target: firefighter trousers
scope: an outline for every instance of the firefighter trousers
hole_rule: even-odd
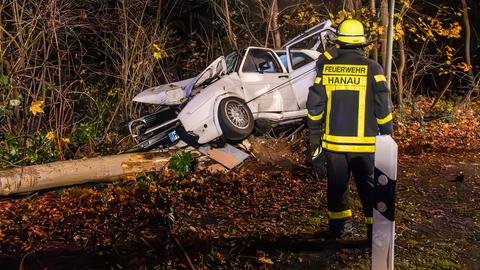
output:
[[[332,233],[335,237],[341,237],[344,232],[345,222],[351,218],[352,214],[349,205],[349,191],[348,182],[352,173],[362,205],[365,221],[367,225],[367,236],[371,240],[371,229],[373,223],[374,183],[374,153],[341,153],[325,151],[327,166],[327,178],[328,182],[327,191],[327,199],[329,218],[329,226]]]

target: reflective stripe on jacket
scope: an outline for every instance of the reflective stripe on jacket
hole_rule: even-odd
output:
[[[375,152],[375,136],[379,133],[391,133],[392,109],[390,93],[381,66],[375,62],[362,56],[357,49],[336,49],[322,55],[317,62],[317,75],[313,85],[310,89],[307,101],[309,132],[320,133],[323,129],[322,145],[325,149],[336,152],[355,152],[366,153]]]

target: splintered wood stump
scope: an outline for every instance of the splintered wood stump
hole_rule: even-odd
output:
[[[5,196],[13,194],[29,192],[58,187],[76,185],[91,182],[113,181],[129,175],[134,175],[142,172],[159,171],[168,162],[169,158],[168,154],[157,152],[150,152],[148,153],[135,153],[76,160],[62,161],[25,167],[8,169],[0,171],[0,196]]]

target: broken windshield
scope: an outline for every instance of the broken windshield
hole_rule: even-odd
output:
[[[225,73],[229,74],[229,73],[237,71],[241,60],[241,56],[239,52],[235,51],[230,53],[225,57],[225,59],[227,68],[227,72]]]

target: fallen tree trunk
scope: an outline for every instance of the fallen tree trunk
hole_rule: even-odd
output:
[[[157,152],[151,152],[147,153],[138,153],[99,157],[87,159],[63,161],[18,168],[13,168],[0,171],[0,196],[29,192],[58,187],[82,184],[90,182],[113,181],[129,175],[134,175],[138,173],[160,170],[168,162],[169,158],[165,153]]]

